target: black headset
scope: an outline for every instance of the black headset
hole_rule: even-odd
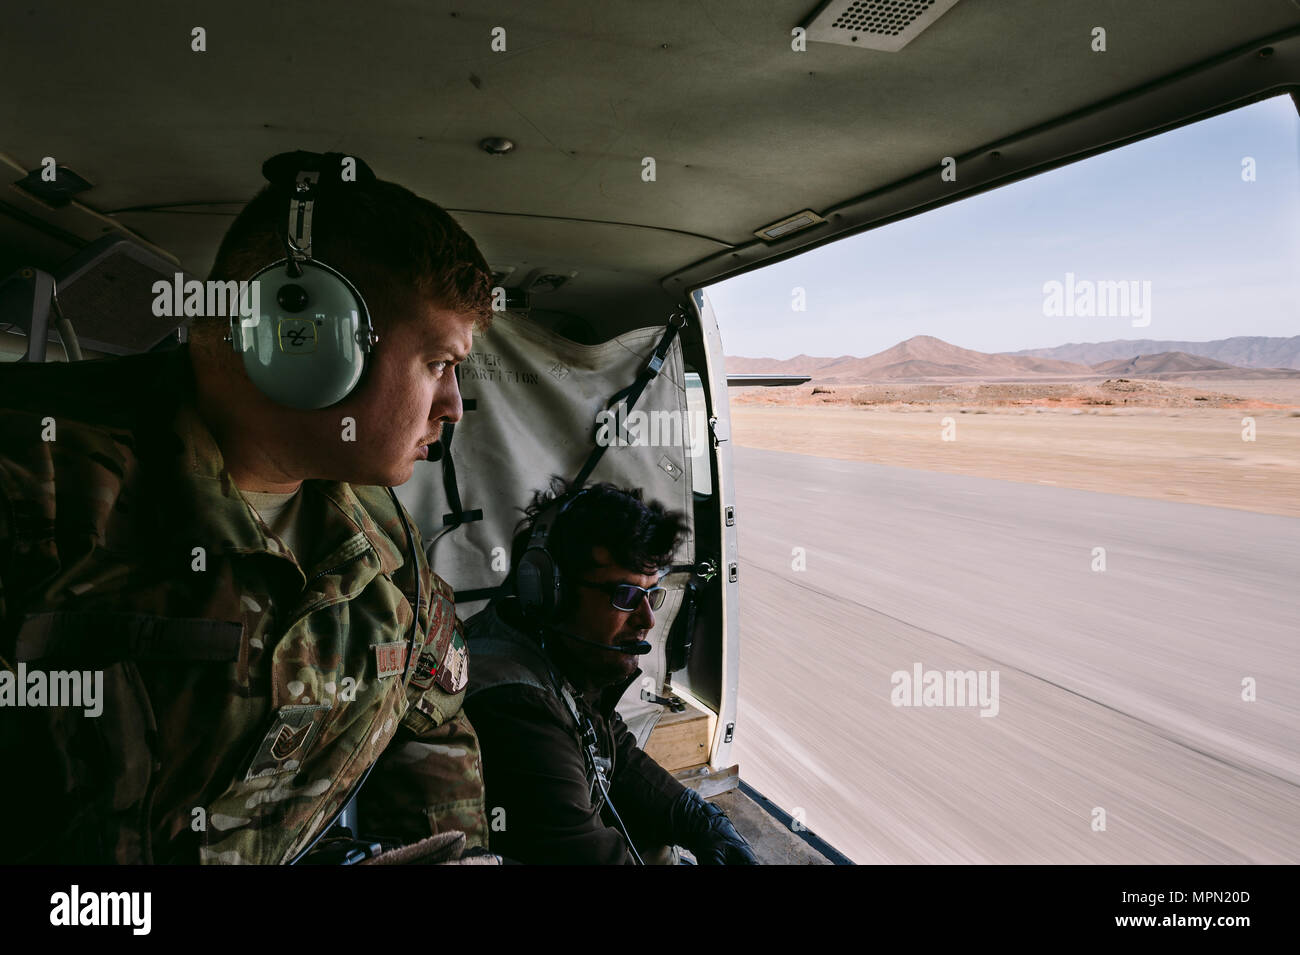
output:
[[[592,488],[584,488],[566,499],[556,498],[543,507],[535,517],[529,539],[515,572],[515,589],[520,611],[531,621],[540,624],[553,623],[567,602],[570,588],[566,583],[561,569],[547,547],[554,524],[574,503]]]
[[[612,645],[590,640],[554,626],[562,612],[570,603],[572,585],[566,581],[560,566],[549,551],[548,543],[555,524],[566,511],[593,488],[584,488],[567,498],[557,497],[542,507],[534,519],[530,537],[515,572],[515,592],[520,612],[536,630],[544,648],[547,632],[554,632],[568,639],[606,651],[642,655],[652,652],[652,645],[643,639],[630,644]]]
[[[317,199],[356,183],[376,181],[373,172],[359,159],[336,153],[318,154],[301,151],[276,155],[263,164],[262,173],[274,186],[290,190],[287,233],[283,235],[287,256],[266,266],[249,279],[256,289],[255,308],[244,308],[249,314],[230,316],[230,341],[256,388],[276,402],[300,410],[322,409],[343,400],[359,383],[374,345],[378,342],[365,301],[355,286],[339,271],[312,256],[312,216]],[[343,180],[344,170],[355,171],[354,179]]]

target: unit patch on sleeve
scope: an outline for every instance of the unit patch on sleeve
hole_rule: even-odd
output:
[[[468,680],[468,653],[466,644],[460,627],[456,627],[448,650],[436,675],[437,683],[445,692],[453,694],[458,693],[465,688]]]
[[[288,705],[280,708],[272,725],[264,737],[247,771],[245,781],[298,770],[304,757],[308,753],[329,709],[330,705]]]

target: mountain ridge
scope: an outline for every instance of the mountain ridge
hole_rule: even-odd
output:
[[[1017,352],[987,353],[966,349],[927,335],[917,335],[863,359],[853,356],[821,357],[801,354],[789,359],[770,359],[727,355],[725,364],[730,374],[775,374],[806,375],[819,380],[883,380],[930,377],[1011,377],[1047,375],[1193,375],[1201,371],[1224,378],[1239,370],[1252,370],[1257,373],[1300,368],[1300,335],[1289,339],[1246,335],[1207,343],[1172,343],[1149,340],[1073,343],[1046,349],[1030,349]],[[1238,364],[1224,357],[1162,346],[1179,344],[1195,347],[1213,345],[1215,351],[1271,364]]]
[[[1142,339],[1138,340],[1114,340],[1092,343],[1070,343],[1049,348],[1026,349],[1008,354],[1056,359],[1094,365],[1110,360],[1168,352],[1183,352],[1245,368],[1285,368],[1300,369],[1300,335],[1290,337],[1238,336],[1202,342]]]

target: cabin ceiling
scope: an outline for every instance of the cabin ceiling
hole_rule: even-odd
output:
[[[189,272],[205,274],[232,214],[261,186],[260,163],[272,153],[299,148],[361,155],[376,171],[455,211],[494,266],[577,270],[578,278],[555,301],[606,307],[637,286],[663,296],[659,283],[669,273],[754,241],[753,230],[805,208],[819,211],[895,183],[987,143],[1069,114],[1261,38],[1300,27],[1300,8],[1294,0],[1103,0],[1065,3],[1042,0],[963,0],[896,54],[811,42],[805,53],[792,52],[790,32],[816,12],[817,0],[615,3],[576,1],[227,3],[187,11],[174,2],[88,5],[79,10],[26,0],[9,5],[0,45],[0,151],[25,170],[51,155],[95,184],[78,199],[176,256]],[[489,157],[477,145],[491,135],[515,141],[511,156]],[[96,237],[103,225],[65,224],[62,245]],[[0,212],[43,213],[11,187]],[[207,52],[191,52],[191,28],[205,28]],[[1107,52],[1092,52],[1092,29],[1106,29]],[[506,53],[491,50],[493,27],[505,28]],[[655,158],[656,182],[642,181],[642,158]],[[163,203],[171,210],[124,211]]]

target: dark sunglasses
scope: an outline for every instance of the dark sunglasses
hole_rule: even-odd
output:
[[[625,583],[597,583],[581,580],[579,585],[605,592],[611,596],[611,603],[614,608],[624,612],[631,612],[637,610],[643,597],[647,599],[652,610],[657,610],[662,606],[667,592],[664,588],[657,586],[648,589]]]

